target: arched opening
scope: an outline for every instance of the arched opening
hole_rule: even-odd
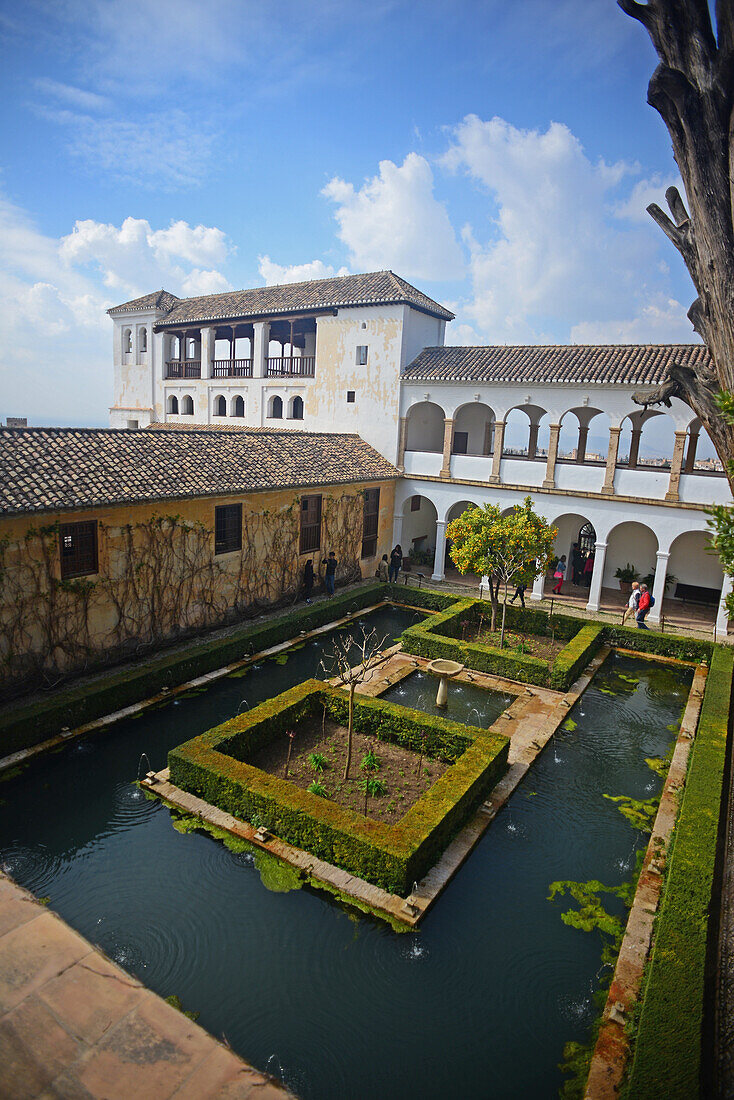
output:
[[[408,415],[406,443],[406,450],[442,453],[444,436],[444,409],[432,402],[425,401],[414,405],[410,409]]]
[[[299,396],[295,396],[290,403],[289,419],[302,420],[304,413],[304,408],[303,399]]]
[[[594,561],[595,546],[597,539],[596,531],[590,521],[579,513],[568,513],[560,516],[552,521],[558,532],[554,542],[554,553],[558,559],[565,555],[566,559],[565,585],[568,592],[568,585],[589,589]]]
[[[494,411],[487,405],[481,402],[473,402],[460,407],[454,415],[452,453],[476,456],[487,456],[493,453],[495,416]]]
[[[541,421],[549,416],[544,409],[531,404],[527,404],[513,409],[506,415],[503,454],[510,457],[533,459],[540,457],[538,444]],[[547,437],[549,433],[549,418],[544,431],[545,446],[547,454]]]
[[[641,579],[655,571],[658,540],[653,531],[644,524],[634,521],[626,521],[613,528],[608,537],[603,582],[603,586],[619,592],[620,579],[615,576],[617,570],[625,568],[629,563]]]
[[[438,514],[436,508],[429,499],[420,495],[416,495],[408,498],[403,507],[403,519],[401,543],[404,556],[409,558],[414,567],[419,568],[424,566],[432,569],[434,558]]]
[[[273,419],[282,419],[283,415],[283,402],[281,397],[277,395],[270,397],[268,405],[268,418]]]
[[[453,520],[459,517],[466,511],[479,507],[475,502],[468,500],[462,500],[453,504],[447,513],[445,522],[447,526]],[[454,564],[449,555],[450,549],[452,544],[450,539],[445,538],[445,551],[444,560],[446,569],[455,569]]]
[[[178,414],[179,410],[179,406],[178,399],[176,395],[169,395],[167,405],[167,410],[169,414]]]
[[[673,422],[670,417],[654,410],[643,410],[628,415],[622,423],[618,454],[618,465],[626,465],[628,469],[653,468],[669,468],[671,464],[675,439]]]
[[[133,349],[132,336],[132,331],[129,327],[123,330],[123,354],[131,354]]]
[[[192,360],[196,359],[196,340],[193,338],[187,338],[187,358]]]
[[[688,427],[683,466],[683,473],[702,473],[723,475],[723,466],[709,435],[703,426],[700,418],[695,418]]]
[[[245,405],[243,397],[240,395],[236,395],[232,404],[232,417],[244,418],[245,414]]]
[[[147,329],[144,327],[139,330],[139,351],[143,353],[147,352]]]
[[[181,413],[185,415],[194,415],[194,403],[191,395],[185,395],[182,400],[181,405]]]
[[[667,568],[667,580],[666,595],[679,599],[716,606],[719,601],[723,579],[723,571],[719,557],[711,548],[709,532],[699,530],[682,533],[672,543]]]
[[[214,405],[214,415],[220,417],[226,417],[227,413],[226,404],[226,398],[222,395],[215,396]]]

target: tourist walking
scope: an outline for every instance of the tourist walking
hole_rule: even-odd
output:
[[[623,614],[622,621],[623,626],[628,616],[636,617],[640,600],[640,586],[638,582],[634,580],[632,587],[627,606]]]
[[[403,561],[403,556],[400,544],[396,544],[391,553],[389,565],[389,581],[397,583],[398,578]]]
[[[590,587],[591,583],[594,565],[594,551],[591,551],[588,555],[585,562],[583,572],[583,582],[585,587]]]
[[[571,561],[572,567],[572,580],[574,585],[579,586],[581,583],[583,575],[584,560],[580,549],[578,543],[574,543],[572,547]]]
[[[387,554],[383,554],[382,558],[378,565],[378,569],[377,574],[380,581],[384,583],[388,581],[389,577],[389,566]]]
[[[527,586],[525,582],[522,581],[518,582],[514,593],[512,597],[509,601],[509,603],[514,603],[515,599],[519,598],[522,608],[525,609],[525,601],[524,596]]]
[[[557,582],[552,590],[553,594],[561,594],[561,590],[566,570],[566,556],[562,555],[560,559],[557,561],[554,573],[554,578]]]
[[[322,565],[326,566],[325,575],[325,585],[328,596],[333,597],[335,593],[335,576],[338,563],[334,551],[329,551],[328,558],[322,559]]]
[[[655,601],[650,593],[646,584],[641,584],[640,589],[640,595],[636,617],[637,627],[645,630],[649,629],[646,624],[645,619]]]
[[[305,602],[310,605],[311,601],[311,597],[314,584],[314,576],[313,561],[308,559],[304,567],[303,581]]]

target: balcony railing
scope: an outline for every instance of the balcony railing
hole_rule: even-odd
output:
[[[267,358],[266,363],[266,373],[267,377],[284,376],[315,377],[315,356],[287,356],[283,357]]]
[[[185,360],[183,361],[166,361],[166,378],[201,378],[201,360]]]
[[[252,377],[253,369],[252,358],[246,359],[231,359],[225,360],[217,359],[213,360],[212,367],[212,376],[216,378],[229,377]]]

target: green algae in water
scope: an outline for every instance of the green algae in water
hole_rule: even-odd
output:
[[[634,799],[624,795],[616,796],[603,794],[604,798],[616,803],[619,811],[634,828],[645,833],[651,833],[659,801],[659,796],[643,801]]]
[[[304,884],[299,872],[281,860],[259,849],[254,849],[254,864],[260,875],[263,886],[268,890],[275,893],[283,893],[301,889]]]
[[[201,1014],[197,1011],[185,1010],[180,999],[176,994],[172,994],[165,998],[164,997],[165,1002],[191,1020],[195,1022]]]
[[[562,727],[564,731],[572,732],[577,729],[577,723],[573,719],[569,718],[564,722]]]

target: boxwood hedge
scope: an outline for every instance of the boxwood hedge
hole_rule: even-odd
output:
[[[170,751],[169,755],[171,782],[239,818],[264,824],[274,835],[389,891],[403,895],[431,867],[456,831],[460,828],[506,770],[509,740],[500,734],[452,722],[375,699],[355,698],[354,725],[357,730],[416,749],[425,736],[425,753],[451,761],[452,765],[396,824],[388,825],[374,821],[247,764],[247,759],[261,746],[309,716],[321,716],[323,705],[334,721],[345,722],[348,703],[345,693],[312,679]]]

